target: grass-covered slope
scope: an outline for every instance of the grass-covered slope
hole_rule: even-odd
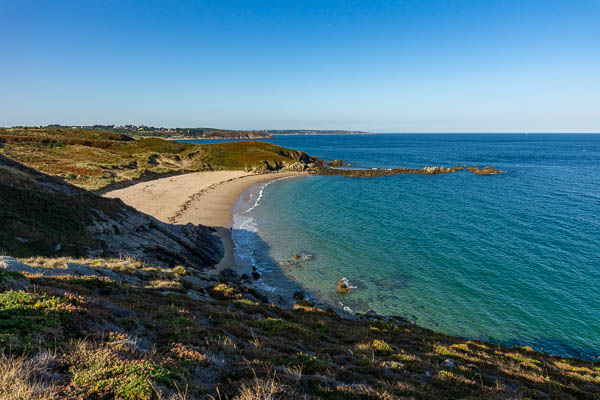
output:
[[[6,129],[0,131],[0,153],[45,173],[59,176],[70,183],[91,190],[98,190],[115,183],[119,183],[154,175],[213,170],[229,169],[265,172],[281,169],[298,162],[304,166],[314,161],[304,153],[257,141],[249,141],[202,145],[169,141],[157,138],[150,138],[134,140],[127,136],[113,132],[60,129]]]
[[[190,225],[182,226],[168,225],[123,204],[120,200],[105,198],[64,182],[60,179],[39,172],[0,155],[0,254],[19,256],[41,255],[46,256],[76,256],[96,254],[132,256],[167,266],[183,264],[196,268],[207,268],[217,263],[223,254],[220,242],[207,227]]]
[[[105,199],[64,183],[58,180],[21,165],[0,155],[0,238],[0,252],[17,256],[32,255],[42,255],[49,256],[54,254],[73,255],[85,254],[86,249],[96,249],[105,247],[98,241],[86,227],[102,214],[108,217],[117,218],[119,210],[124,208],[121,202],[110,199]]]
[[[546,356],[529,348],[511,349],[481,342],[450,337],[417,327],[398,318],[362,317],[355,320],[342,318],[332,310],[299,299],[291,310],[274,306],[253,289],[231,278],[210,276],[180,268],[165,270],[130,261],[110,260],[53,260],[37,258],[24,260],[27,264],[50,270],[67,262],[107,268],[122,277],[117,281],[107,277],[0,273],[0,350],[0,398],[35,398],[138,399],[523,399],[600,399],[600,363]]]

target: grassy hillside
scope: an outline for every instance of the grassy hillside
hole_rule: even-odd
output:
[[[92,223],[94,218],[101,219],[101,214],[117,218],[118,210],[123,207],[121,202],[100,197],[76,188],[65,186],[60,180],[51,178],[22,167],[0,156],[0,230],[0,251],[13,255],[33,254],[50,256],[54,254],[75,255],[84,254],[86,248],[103,248],[102,243],[92,237],[85,227]]]
[[[47,175],[0,155],[0,247],[0,255],[6,254],[19,257],[36,255],[51,256],[91,256],[106,255],[132,257],[164,266],[182,264],[196,268],[211,268],[222,258],[221,242],[208,227],[200,226],[167,225],[124,204],[121,200],[105,198],[68,184],[58,178]]]
[[[136,140],[119,133],[91,130],[51,129],[0,129],[0,153],[42,172],[62,177],[65,181],[86,189],[97,190],[112,184],[140,178],[144,176],[211,170],[230,169],[266,172],[279,169],[300,161],[307,163],[313,161],[304,153],[287,149],[267,143],[255,141],[234,142],[202,145],[169,141],[157,138],[148,138]]]
[[[67,262],[112,270],[122,278],[71,276],[45,277],[35,273],[14,274],[0,271],[0,398],[13,398],[158,399],[561,399],[600,399],[600,363],[548,356],[526,348],[510,349],[476,341],[450,337],[417,327],[399,318],[363,317],[356,320],[341,318],[331,309],[299,299],[290,310],[274,306],[252,288],[234,279],[204,275],[179,267],[168,271],[128,260],[79,260],[32,258],[21,261],[48,271]]]

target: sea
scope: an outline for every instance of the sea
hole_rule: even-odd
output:
[[[376,134],[372,135],[319,135],[275,136],[270,142],[329,160],[340,159],[349,163],[351,168],[420,168],[430,165],[450,166],[459,165],[496,166],[503,174],[483,176],[464,171],[438,175],[402,175],[372,178],[353,178],[334,176],[311,176],[283,179],[252,187],[243,195],[235,208],[233,234],[238,262],[255,266],[263,273],[259,284],[278,295],[289,296],[303,289],[310,299],[330,302],[351,312],[373,310],[379,314],[401,316],[419,325],[446,334],[489,341],[510,346],[528,346],[557,356],[596,359],[600,357],[600,134]],[[355,288],[350,294],[338,294],[335,283],[345,276]]]

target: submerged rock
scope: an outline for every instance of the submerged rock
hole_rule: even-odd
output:
[[[314,259],[314,255],[310,253],[304,252],[300,252],[302,253],[293,253],[290,258],[284,260],[279,262],[279,265],[283,267],[298,266],[300,266],[302,261],[310,261]]]

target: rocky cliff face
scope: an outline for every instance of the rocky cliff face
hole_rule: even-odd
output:
[[[220,261],[223,255],[223,248],[220,240],[208,227],[189,225],[170,225],[159,221],[128,206],[116,199],[107,199],[66,183],[57,178],[46,175],[0,155],[0,252],[19,257],[42,255],[47,256],[97,256],[101,255],[130,256],[153,264],[168,267],[179,265],[200,269],[210,268]]]

